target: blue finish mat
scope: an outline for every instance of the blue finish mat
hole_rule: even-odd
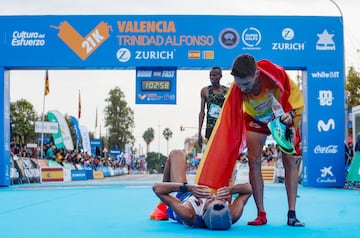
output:
[[[283,184],[265,184],[265,205],[268,215],[268,224],[260,227],[248,226],[247,221],[254,219],[256,215],[256,208],[252,197],[245,208],[242,218],[227,231],[216,231],[194,228],[189,228],[171,221],[154,221],[149,219],[149,215],[159,200],[153,193],[151,186],[155,181],[123,181],[121,182],[90,182],[44,185],[40,184],[32,185],[18,185],[0,189],[0,238],[31,238],[84,237],[88,238],[109,237],[167,237],[217,237],[221,236],[230,237],[322,237],[358,237],[360,233],[360,223],[359,219],[360,209],[360,191],[330,188],[304,188],[300,186],[297,203],[297,217],[307,225],[302,228],[286,226],[287,203],[285,189]]]

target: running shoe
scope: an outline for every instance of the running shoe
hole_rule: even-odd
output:
[[[274,139],[277,143],[282,151],[287,154],[292,155],[296,154],[296,151],[294,146],[291,140],[292,136],[292,130],[288,128],[285,124],[280,121],[280,117],[278,117],[273,120],[267,124],[270,131]]]
[[[160,202],[155,209],[151,212],[150,217],[151,220],[167,220],[169,219],[167,215],[167,207],[165,203],[161,202]]]

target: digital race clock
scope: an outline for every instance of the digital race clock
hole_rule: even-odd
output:
[[[144,91],[170,91],[171,89],[171,81],[169,80],[142,80],[141,83],[141,90]]]
[[[176,104],[176,75],[177,69],[174,67],[136,67],[136,104]]]

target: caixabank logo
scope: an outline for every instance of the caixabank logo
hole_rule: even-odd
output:
[[[69,22],[65,21],[60,23],[60,26],[51,26],[54,28],[59,30],[58,37],[76,54],[84,61],[98,48],[110,37],[109,31],[111,30],[111,26],[104,22],[101,22],[95,27],[85,36],[80,35],[78,31],[69,23]]]

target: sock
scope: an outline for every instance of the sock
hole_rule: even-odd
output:
[[[266,212],[258,212],[258,217],[265,218],[266,218]]]
[[[289,210],[288,213],[288,218],[295,218],[296,216],[295,210]]]
[[[258,212],[257,218],[255,220],[251,221],[248,222],[248,225],[254,225],[258,226],[259,225],[265,225],[267,223],[266,212]]]
[[[297,219],[296,216],[296,214],[294,210],[289,210],[288,213],[288,219],[287,224],[290,226],[301,227],[305,226],[305,224]]]

